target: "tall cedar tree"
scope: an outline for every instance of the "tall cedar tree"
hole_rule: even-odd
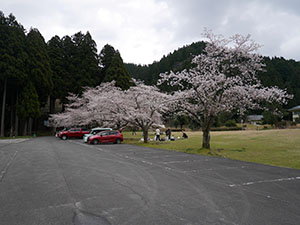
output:
[[[15,17],[11,13],[7,18],[0,10],[0,48],[1,52],[0,57],[0,79],[1,83],[0,88],[1,92],[0,94],[2,102],[1,109],[1,131],[0,136],[4,136],[5,124],[9,125],[8,124],[7,115],[6,117],[9,108],[11,117],[15,115],[18,116],[15,112],[16,100],[18,95],[18,91],[20,87],[22,82],[27,76],[25,69],[25,61],[28,57],[25,48],[26,37],[25,36],[24,29],[21,24],[18,23]],[[7,102],[11,103],[10,104],[8,109],[6,107]],[[11,128],[13,119],[10,117]],[[10,101],[7,100],[10,98]]]
[[[47,51],[47,46],[44,39],[40,33],[37,29],[31,29],[27,36],[27,49],[29,57],[28,63],[27,63],[29,79],[34,85],[39,97],[39,101],[41,105],[46,105],[48,97],[52,90],[53,89],[52,74],[49,57]]]
[[[57,36],[55,36],[49,40],[47,44],[47,49],[50,61],[50,65],[52,70],[52,78],[53,86],[56,88],[53,88],[50,97],[50,114],[55,113],[55,103],[56,99],[60,99],[61,100],[61,102],[64,97],[64,93],[66,93],[65,86],[67,75],[66,77],[67,72],[65,68],[64,58],[64,52],[62,40]]]
[[[35,87],[31,81],[27,82],[26,81],[26,85],[21,93],[20,98],[21,99],[18,104],[17,109],[18,113],[23,121],[24,121],[23,128],[23,135],[31,135],[32,127],[32,119],[40,116],[40,105],[37,92]]]
[[[99,66],[99,57],[97,53],[96,44],[88,31],[85,35],[79,32],[70,37],[65,35],[61,40],[58,36],[53,37],[48,43],[48,53],[50,57],[51,66],[53,73],[53,81],[56,88],[51,92],[51,113],[54,113],[54,103],[57,98],[64,104],[67,103],[66,95],[67,96],[69,92],[80,94],[85,86],[95,86],[101,82],[101,69]]]
[[[102,68],[103,80],[105,82],[116,81],[116,86],[121,88],[122,90],[126,90],[131,86],[133,85],[130,75],[127,70],[124,64],[119,52],[114,49],[113,47],[107,44],[108,45],[105,45],[100,54],[100,59],[102,64]]]

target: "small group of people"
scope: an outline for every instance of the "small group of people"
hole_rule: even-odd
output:
[[[161,137],[161,132],[159,128],[158,127],[155,131],[155,136],[154,140],[158,141],[167,140],[175,141],[175,137],[171,135],[171,131],[172,130],[168,129],[165,131],[166,137],[167,138],[163,139]],[[188,138],[188,136],[183,130],[182,133],[182,138]]]

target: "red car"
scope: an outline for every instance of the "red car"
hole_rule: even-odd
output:
[[[98,135],[90,136],[88,139],[88,143],[91,144],[108,143],[112,143],[121,144],[121,143],[123,140],[123,134],[118,131],[104,131],[97,134]]]
[[[89,130],[85,128],[72,128],[66,131],[63,131],[58,133],[58,137],[62,139],[63,140],[65,140],[69,138],[82,138],[84,134],[88,134],[89,132]]]

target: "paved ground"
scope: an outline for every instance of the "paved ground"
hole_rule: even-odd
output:
[[[151,225],[185,224],[186,225],[205,224],[271,225],[275,224],[282,225],[299,224],[300,218],[300,170],[296,170],[267,166],[224,159],[159,150],[126,145],[87,145],[78,140],[63,141],[52,137],[30,139],[19,143],[4,143],[0,141],[0,225],[106,225],[110,224]]]

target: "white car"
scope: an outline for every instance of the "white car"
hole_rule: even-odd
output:
[[[88,139],[89,137],[94,135],[100,132],[105,131],[110,131],[113,129],[111,128],[104,128],[99,127],[95,128],[91,129],[91,130],[88,134],[84,134],[83,139],[84,143],[87,143],[88,141]]]

